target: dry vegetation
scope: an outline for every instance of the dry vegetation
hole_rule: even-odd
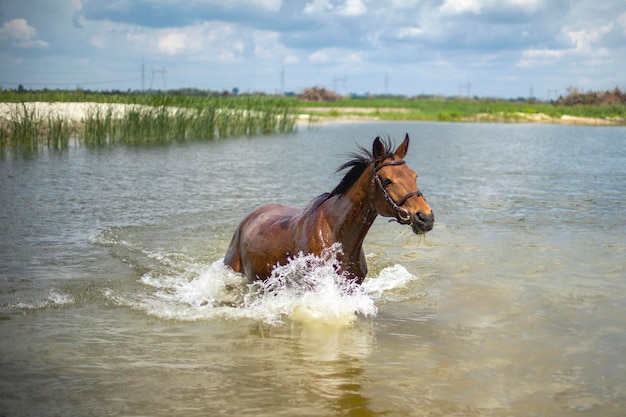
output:
[[[626,93],[623,92],[617,87],[611,91],[589,91],[585,93],[580,91],[576,87],[571,87],[567,90],[569,94],[565,97],[561,97],[556,103],[556,105],[569,106],[583,105],[602,106],[607,106],[626,105]]]
[[[331,91],[324,89],[325,88],[311,87],[313,88],[306,89],[303,93],[299,98],[304,101],[311,102],[335,102],[340,100],[341,98],[339,95]]]

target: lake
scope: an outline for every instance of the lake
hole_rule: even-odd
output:
[[[202,416],[222,414],[244,416],[624,416],[626,406],[626,128],[522,124],[366,123],[302,126],[297,133],[157,146],[92,148],[75,146],[63,151],[45,150],[35,153],[4,153],[0,164],[0,416]],[[225,268],[221,261],[237,223],[256,205],[273,201],[302,206],[317,195],[332,190],[340,178],[335,171],[359,145],[370,148],[375,135],[391,135],[398,145],[407,131],[412,139],[406,161],[419,174],[418,185],[435,213],[435,228],[425,236],[416,236],[408,228],[379,217],[364,242],[370,272],[360,291],[346,292],[329,259],[296,258],[279,273],[286,280],[307,273],[316,283],[314,288],[291,283],[268,295]]]

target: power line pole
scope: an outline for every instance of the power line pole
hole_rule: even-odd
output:
[[[334,86],[333,90],[337,93],[338,93],[337,87],[337,83],[340,82],[344,83],[343,84],[344,96],[346,92],[346,87],[347,77],[343,76],[345,77],[337,77],[333,78]]]
[[[469,79],[468,80],[466,84],[460,84],[459,87],[459,96],[463,96],[463,91],[465,91],[468,98],[469,97],[471,96],[471,83]]]
[[[280,89],[280,95],[284,95],[285,91],[285,86],[284,88],[285,80],[285,73],[284,66],[282,66],[281,69]]]
[[[557,89],[552,89],[548,88],[547,91],[547,100],[550,101],[550,98],[553,93],[555,97],[555,99],[558,98],[558,94],[559,90]]]
[[[165,67],[163,67],[162,70],[159,70],[151,69],[151,74],[150,88],[148,89],[152,90],[153,83],[155,74],[159,74],[159,72],[162,76],[163,88],[166,89],[165,75],[166,69],[165,71]]]
[[[141,88],[142,92],[145,91],[145,64],[144,59],[142,59],[141,74]]]
[[[389,86],[389,74],[387,73],[385,73],[384,88],[384,92],[386,96],[388,94]]]

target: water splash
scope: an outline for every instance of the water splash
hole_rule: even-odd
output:
[[[58,308],[73,305],[76,301],[72,295],[64,293],[56,288],[51,288],[46,296],[42,299],[26,301],[18,301],[11,306],[13,309],[22,310],[37,310],[51,308]]]
[[[179,254],[142,253],[159,264],[142,276],[137,290],[131,292],[107,289],[104,294],[110,302],[144,311],[148,314],[159,318],[185,321],[246,318],[274,324],[287,320],[343,326],[353,323],[359,317],[374,317],[377,313],[376,300],[382,299],[384,294],[394,291],[416,278],[399,265],[383,269],[378,277],[367,279],[363,285],[355,284],[339,272],[338,256],[341,252],[341,245],[335,244],[318,256],[302,253],[294,257],[285,265],[277,266],[266,281],[249,284],[243,275],[234,272],[219,260],[209,265],[198,263]]]
[[[270,313],[265,320],[272,321],[276,315],[289,317],[293,320],[349,324],[359,315],[366,316],[376,316],[377,310],[374,301],[361,286],[348,279],[338,271],[340,265],[337,257],[341,252],[341,246],[335,243],[331,248],[324,250],[320,256],[300,253],[285,265],[277,266],[266,281],[256,283],[250,286],[250,291],[245,298],[245,306],[263,314]]]

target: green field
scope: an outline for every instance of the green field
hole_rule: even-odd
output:
[[[496,100],[490,99],[460,99],[432,98],[410,99],[394,98],[392,99],[343,99],[336,102],[313,103],[309,102],[298,102],[299,107],[308,108],[324,108],[321,112],[316,111],[312,113],[318,116],[327,117],[337,117],[343,115],[364,115],[362,109],[373,109],[367,114],[383,120],[458,121],[524,122],[533,120],[526,116],[542,114],[550,118],[558,119],[564,116],[591,118],[604,120],[612,124],[626,124],[626,105],[621,104],[609,106],[579,105],[575,106],[561,106],[550,103],[540,102]]]

